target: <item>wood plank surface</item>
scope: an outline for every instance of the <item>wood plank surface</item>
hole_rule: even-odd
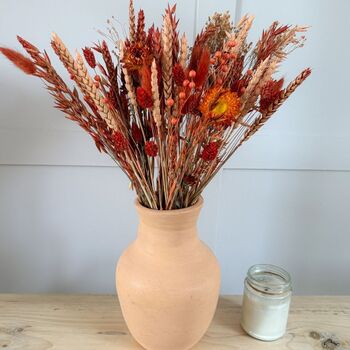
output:
[[[30,295],[0,294],[0,349],[13,350],[30,350],[63,349],[86,350],[99,349],[108,350],[112,349],[131,350],[143,349],[131,337],[123,320],[117,298],[113,296],[99,295]],[[225,350],[229,349],[258,350],[309,350],[313,349],[342,350],[350,349],[350,296],[342,297],[294,297],[292,303],[288,325],[288,331],[284,338],[274,342],[266,342],[258,341],[246,335],[240,326],[241,297],[235,296],[222,296],[214,319],[208,331],[200,343],[195,346],[192,350]]]

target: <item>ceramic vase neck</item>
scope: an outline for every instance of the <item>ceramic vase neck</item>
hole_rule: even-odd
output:
[[[203,202],[202,196],[200,197],[196,204],[188,208],[172,210],[156,210],[145,208],[136,201],[136,208],[139,216],[138,239],[142,241],[149,249],[156,248],[176,247],[187,244],[192,240],[198,240],[197,223],[198,218]]]

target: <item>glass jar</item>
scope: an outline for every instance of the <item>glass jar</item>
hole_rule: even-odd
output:
[[[290,275],[283,269],[273,265],[260,264],[252,266],[248,271],[245,283],[243,301],[241,325],[246,332],[253,337],[261,340],[268,341],[276,340],[284,335],[286,330],[292,291],[291,280]]]

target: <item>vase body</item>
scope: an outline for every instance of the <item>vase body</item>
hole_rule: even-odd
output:
[[[199,213],[204,200],[200,198],[194,206],[185,209],[162,211],[145,208],[136,201],[136,207],[139,217],[138,237],[124,252],[118,262],[116,270],[116,286],[123,316],[130,332],[135,339],[147,350],[184,350],[189,349],[200,340],[208,328],[215,312],[219,295],[220,281],[220,270],[217,260],[209,248],[199,239],[196,226]]]

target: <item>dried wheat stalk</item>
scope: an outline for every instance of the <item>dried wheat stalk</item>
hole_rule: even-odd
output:
[[[179,62],[182,67],[185,68],[187,57],[187,39],[185,34],[185,32],[181,38],[180,49],[180,57]]]
[[[173,37],[173,33],[169,14],[166,14],[164,18],[162,32],[162,44],[163,46],[162,63],[163,81],[164,97],[166,101],[172,97],[172,66],[173,68],[172,61],[173,55],[172,51]]]
[[[103,96],[99,93],[87,71],[82,59],[80,55],[77,56],[77,60],[74,60],[68,50],[65,46],[60,38],[54,33],[52,36],[53,40],[52,45],[56,53],[62,62],[66,67],[72,75],[77,84],[81,90],[84,94],[89,95],[94,102],[101,116],[106,122],[109,127],[113,130],[117,130],[117,124],[115,118],[109,109],[108,105],[103,102]]]
[[[311,69],[307,68],[300,73],[287,87],[286,89],[282,90],[279,96],[268,108],[265,112],[260,115],[249,128],[240,142],[236,147],[236,149],[242,145],[242,143],[246,141],[259,130],[278,109],[290,96],[305,80],[311,73]]]
[[[229,14],[216,14],[209,19],[205,27],[197,37],[192,48],[188,48],[186,36],[182,35],[179,41],[175,6],[166,8],[162,28],[150,27],[147,31],[143,9],[139,11],[136,24],[134,5],[132,0],[129,6],[129,36],[123,41],[119,41],[118,33],[114,27],[108,29],[109,37],[120,50],[112,56],[105,41],[83,49],[86,65],[79,53],[73,58],[60,38],[53,34],[52,47],[68,71],[82,95],[75,89],[70,89],[52,66],[48,55],[23,39],[19,40],[29,57],[7,48],[0,48],[0,52],[26,73],[41,78],[55,101],[55,106],[64,112],[68,118],[74,121],[90,134],[99,150],[108,154],[128,176],[140,202],[148,208],[166,210],[188,207],[195,203],[207,185],[237,149],[264,125],[271,116],[309,75],[311,71],[306,69],[284,89],[283,80],[276,78],[280,63],[295,49],[304,45],[305,39],[302,34],[307,28],[300,26],[283,26],[275,22],[264,32],[255,46],[247,43],[247,35],[253,21],[253,16],[245,16],[234,29],[231,24]]]
[[[129,37],[131,41],[134,41],[135,39],[135,13],[134,9],[133,0],[130,0],[129,5]]]
[[[155,60],[153,60],[151,68],[151,83],[153,102],[153,117],[158,128],[161,126],[160,102],[158,84],[158,73],[157,66]]]

